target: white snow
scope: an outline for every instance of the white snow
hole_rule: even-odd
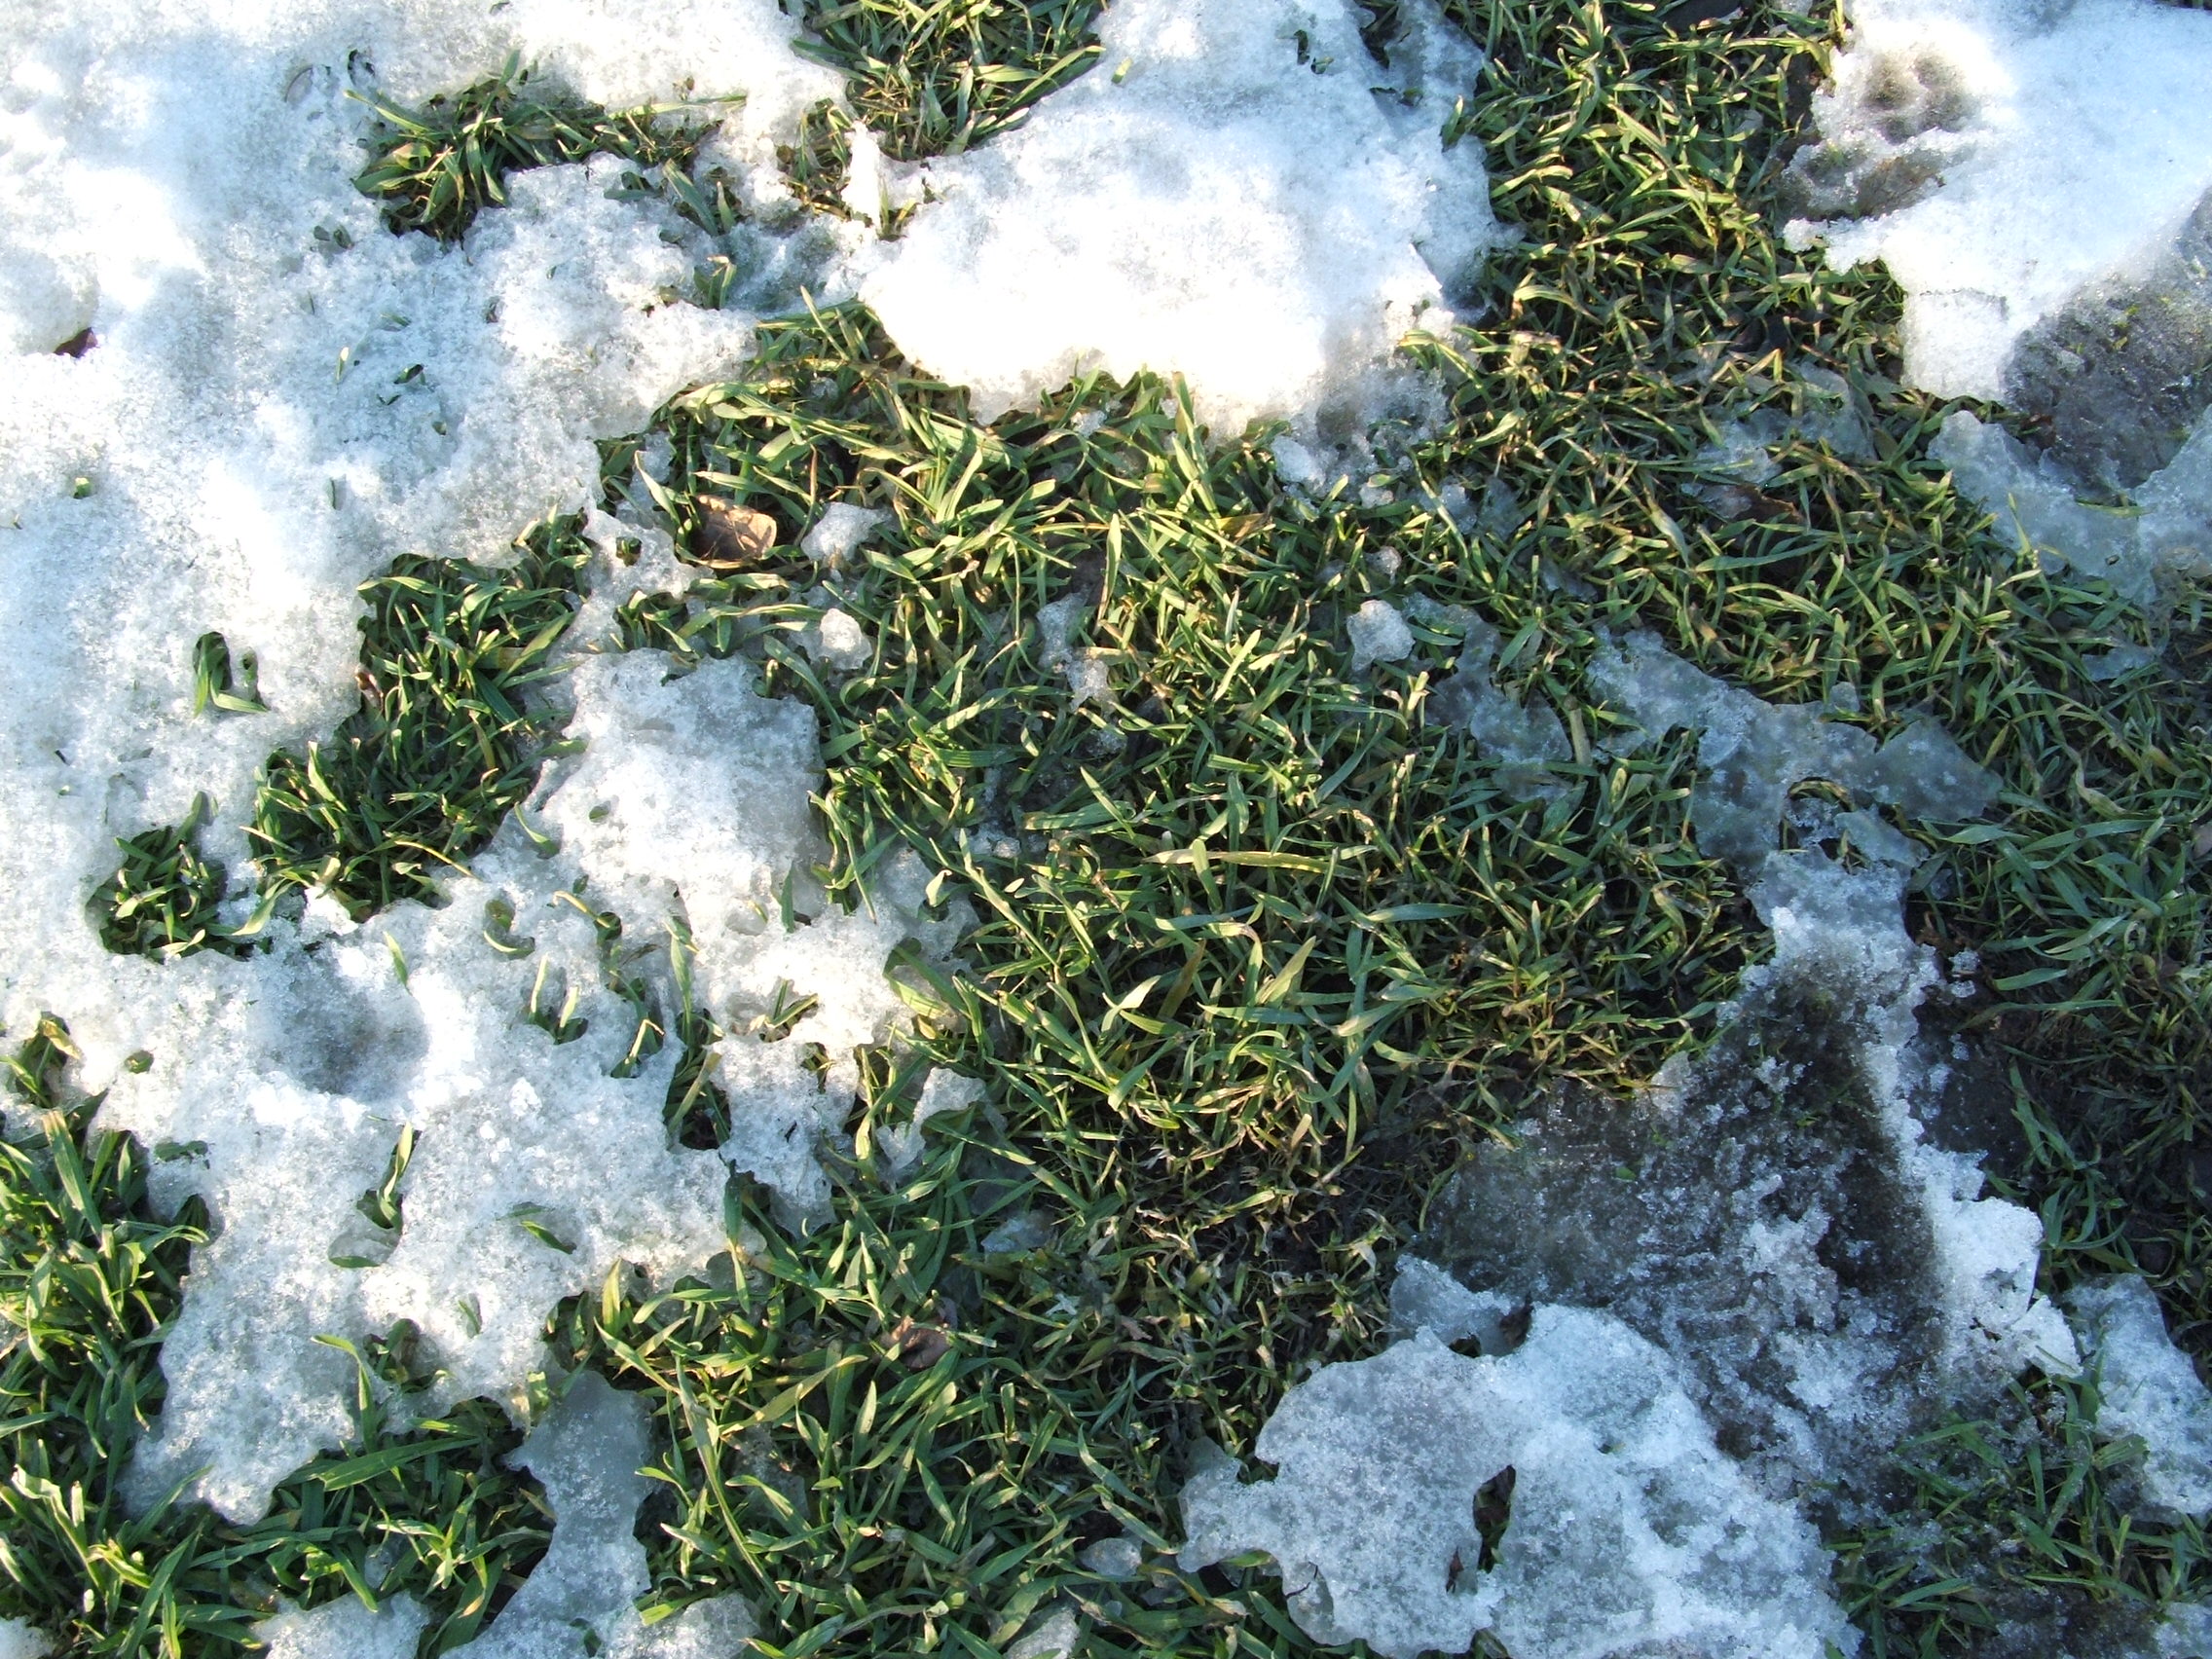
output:
[[[1184,1492],[1187,1570],[1255,1548],[1274,1557],[1295,1617],[1319,1641],[1362,1640],[1392,1659],[1464,1650],[1486,1630],[1518,1659],[1572,1659],[1632,1652],[1693,1651],[1712,1659],[1823,1659],[1827,1642],[1854,1653],[1860,1641],[1825,1589],[1828,1564],[1813,1528],[1787,1505],[1758,1493],[1733,1460],[1720,1454],[1663,1352],[1606,1314],[1581,1309],[1540,1308],[1522,1346],[1504,1355],[1458,1356],[1425,1329],[1369,1360],[1329,1365],[1290,1390],[1256,1441],[1255,1456],[1278,1469],[1272,1478],[1241,1485],[1228,1462],[1195,1476]],[[1478,1487],[1512,1469],[1511,1517],[1487,1569],[1473,1521]]]
[[[42,1659],[52,1651],[50,1640],[26,1620],[16,1618],[0,1618],[0,1659]]]
[[[1423,0],[1402,7],[1408,26],[1385,70],[1365,53],[1349,0],[1120,0],[1102,16],[1098,65],[1041,103],[1022,128],[921,169],[930,194],[900,240],[882,244],[862,292],[902,349],[932,372],[968,387],[986,419],[1096,367],[1123,378],[1142,369],[1186,376],[1199,419],[1224,437],[1255,419],[1302,416],[1326,401],[1359,401],[1362,383],[1409,329],[1448,326],[1449,301],[1496,240],[1478,145],[1442,146],[1440,128],[1478,75],[1481,56]]]
[[[2167,1510],[2197,1517],[2212,1509],[2212,1397],[2188,1355],[2171,1343],[2157,1296],[2140,1276],[2124,1275],[2084,1283],[2070,1293],[2066,1305],[2094,1369],[2101,1402],[2095,1424],[2101,1435],[2140,1437],[2146,1447],[2145,1485],[2152,1501]]]
[[[1839,268],[1879,258],[1906,292],[1906,366],[1914,383],[1937,394],[2003,398],[2007,357],[2020,336],[2096,279],[2155,261],[2212,184],[2212,18],[2151,0],[2085,0],[2050,7],[2020,0],[1865,0],[1852,9],[1852,44],[1835,63],[1835,88],[1815,97],[1815,119],[1828,148],[1812,160],[1828,196],[1813,211],[1836,216],[1792,227],[1800,240],[1818,236]]]

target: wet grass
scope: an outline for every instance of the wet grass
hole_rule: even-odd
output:
[[[831,887],[850,899],[896,850],[918,850],[981,917],[953,979],[903,964],[923,1040],[905,1055],[871,1051],[831,1224],[801,1237],[745,1193],[739,1271],[645,1298],[619,1280],[556,1314],[561,1351],[647,1395],[667,1434],[647,1521],[658,1608],[735,1589],[763,1613],[768,1654],[995,1653],[1057,1605],[1081,1609],[1091,1654],[1306,1653],[1265,1573],[1174,1570],[1175,1491],[1203,1439],[1241,1449],[1308,1366],[1376,1347],[1390,1263],[1456,1157],[1562,1084],[1619,1095],[1705,1035],[1764,933],[1687,826],[1687,745],[1604,756],[1613,717],[1583,677],[1607,631],[1655,626],[1675,651],[1775,701],[1805,702],[1848,682],[1877,736],[1930,711],[2007,786],[1986,824],[1901,827],[1927,850],[1910,904],[1919,937],[1984,964],[1959,1030],[1988,1055],[2020,1140],[1999,1173],[2046,1216],[2053,1282],[2119,1268],[2146,1272],[2187,1345],[2206,1331],[2204,882],[2195,828],[2212,777],[2200,700],[2201,596],[2184,592],[2157,622],[1996,542],[1925,454],[1945,408],[1898,387],[1898,295],[1877,273],[1832,274],[1781,248],[1771,206],[1794,123],[1839,21],[1764,5],[1698,23],[1648,7],[1464,2],[1454,11],[1493,60],[1459,121],[1489,155],[1495,207],[1526,239],[1497,258],[1467,330],[1418,354],[1446,390],[1443,421],[1368,434],[1349,481],[1318,500],[1280,488],[1259,434],[1201,434],[1173,384],[1086,382],[985,428],[850,309],[769,325],[743,379],[680,397],[659,419],[675,466],[648,483],[635,442],[608,447],[608,501],[692,540],[714,501],[773,517],[781,546],[671,601],[633,600],[625,638],[693,655],[747,652],[823,720]],[[160,1400],[154,1349],[201,1218],[154,1219],[140,1152],[63,1098],[59,1028],[21,1066],[0,1210],[13,1345],[0,1352],[0,1431],[59,1496],[13,1497],[0,1598],[95,1653],[226,1651],[272,1598],[353,1594],[374,1549],[400,1541],[394,1578],[440,1609],[425,1653],[460,1642],[542,1548],[543,1518],[495,1457],[514,1437],[484,1406],[402,1443],[370,1416],[352,1452],[430,1447],[357,1485],[303,1471],[257,1529],[228,1530],[192,1508],[130,1522],[108,1492],[113,1460]],[[525,698],[569,614],[579,555],[557,526],[507,574],[423,560],[372,587],[361,710],[327,746],[273,760],[257,831],[266,887],[329,886],[358,914],[425,891],[520,798],[549,739]],[[1901,1456],[1902,1517],[1838,1535],[1840,1587],[1886,1654],[1980,1651],[1998,1616],[2118,1621],[2202,1579],[2200,1535],[2120,1525],[2130,1453],[2090,1442],[2074,1392],[2040,1382],[1989,1420],[1940,1425]],[[899,157],[978,142],[1082,63],[1090,9],[864,2],[812,14],[861,114]],[[1537,791],[1449,727],[1436,701],[1462,626],[1432,610],[1408,660],[1351,673],[1345,619],[1366,599],[1419,596],[1497,628],[1499,684],[1558,712],[1574,744]],[[1842,376],[1871,454],[1793,442],[1756,490],[1724,490],[1700,453],[1737,420],[1813,397],[1807,367]],[[872,1149],[938,1060],[986,1077],[993,1105],[933,1129],[921,1168],[887,1184]],[[123,938],[159,951],[199,936],[210,891],[182,857],[149,845]],[[880,508],[892,527],[840,572],[819,571],[791,545],[830,500]],[[856,674],[818,668],[804,636],[830,602],[860,619],[874,648]],[[676,1112],[712,1119],[711,1022],[684,1008]],[[1039,612],[1074,600],[1072,646],[1105,666],[1109,694],[1079,703]],[[2160,645],[2161,663],[2107,683],[2088,665],[2110,644]],[[1125,1533],[1142,1548],[1137,1579],[1106,1578],[1083,1551]],[[1024,1213],[1036,1230],[1018,1250],[984,1241]]]

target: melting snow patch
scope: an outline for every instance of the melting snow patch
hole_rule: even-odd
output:
[[[1226,435],[1253,419],[1299,416],[1331,399],[1360,401],[1360,385],[1416,323],[1448,324],[1447,304],[1497,239],[1477,144],[1444,145],[1440,131],[1457,97],[1471,92],[1482,58],[1424,0],[1401,8],[1408,25],[1382,67],[1365,52],[1348,0],[1122,0],[1103,16],[1099,65],[1042,103],[1021,129],[924,169],[931,194],[901,240],[886,244],[862,292],[903,350],[937,374],[970,387],[984,417],[1028,401],[1093,367],[1124,378],[1143,369],[1187,376],[1199,419]]]
[[[1363,1641],[1393,1659],[1464,1650],[1487,1629],[1518,1659],[1552,1659],[1677,1648],[1717,1659],[1822,1659],[1827,1642],[1854,1652],[1859,1639],[1825,1592],[1826,1559],[1811,1527],[1786,1505],[1760,1494],[1714,1443],[1663,1352],[1608,1314],[1578,1309],[1537,1309],[1525,1343],[1507,1354],[1461,1357],[1424,1330],[1370,1360],[1331,1365],[1290,1391],[1256,1442],[1256,1456],[1278,1468],[1274,1478],[1240,1485],[1231,1464],[1199,1473],[1185,1490],[1186,1570],[1254,1548],[1273,1556],[1300,1624],[1321,1642]],[[1477,1491],[1511,1470],[1511,1518],[1493,1547],[1476,1530]]]
[[[1854,37],[1815,113],[1825,141],[1792,164],[1809,219],[1791,225],[1793,240],[1825,240],[1831,264],[1881,259],[1904,289],[1906,376],[1932,392],[1998,400],[2036,417],[2049,443],[2040,458],[1968,412],[1953,413],[1932,454],[1953,468],[1960,490],[1999,518],[2000,530],[2147,603],[2163,572],[2212,569],[2212,19],[2186,8],[2129,0],[2037,6],[2022,0],[1877,0],[1854,9]]]
[[[1853,9],[1853,43],[1837,61],[1835,89],[1816,98],[1815,117],[1825,141],[1796,162],[1810,218],[1792,228],[1799,239],[1821,237],[1838,267],[1879,258],[1906,291],[1906,363],[1915,383],[1938,394],[2003,398],[2009,354],[2023,335],[2101,276],[2155,261],[2212,185],[2212,18],[2145,0],[2087,0],[2048,7],[2009,0],[1871,0]]]
[[[2140,1277],[2128,1275],[2083,1284],[2066,1300],[2083,1346],[2092,1354],[2101,1402],[2096,1425],[2102,1435],[2139,1437],[2146,1446],[2145,1488],[2150,1498],[2164,1509],[2197,1517],[2212,1509],[2212,1397],[2189,1358],[2170,1340],[2157,1297]]]

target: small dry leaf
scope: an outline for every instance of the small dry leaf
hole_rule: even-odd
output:
[[[888,1351],[910,1370],[921,1371],[935,1364],[950,1347],[950,1337],[944,1328],[936,1324],[918,1323],[910,1318],[903,1318],[888,1337]]]
[[[691,538],[691,556],[711,568],[733,569],[757,563],[777,542],[777,523],[765,513],[710,498],[699,501],[699,521]]]

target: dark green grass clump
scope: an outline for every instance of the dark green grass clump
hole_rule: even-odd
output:
[[[412,109],[377,95],[367,99],[376,119],[369,140],[374,160],[354,180],[358,190],[381,204],[387,226],[396,234],[422,230],[443,242],[458,242],[482,208],[505,203],[504,179],[512,170],[582,161],[598,153],[618,156],[644,166],[687,166],[713,122],[673,120],[692,105],[652,105],[613,112],[549,86],[512,55],[498,73]]]
[[[278,751],[268,761],[251,830],[266,894],[323,886],[359,917],[403,898],[432,898],[434,875],[456,867],[489,839],[505,813],[528,793],[555,727],[531,702],[531,691],[549,677],[552,649],[571,618],[578,576],[589,555],[571,521],[554,520],[527,533],[515,563],[498,571],[422,555],[403,556],[387,573],[365,584],[359,707],[326,744],[311,743],[304,756]]]
[[[1017,123],[1035,102],[1089,68],[1099,51],[1093,32],[1100,0],[807,0],[802,18],[809,33],[794,43],[796,50],[847,74],[847,97],[893,160],[907,160],[960,153]]]
[[[170,958],[207,947],[240,955],[252,948],[254,928],[231,929],[222,926],[216,910],[226,892],[228,877],[223,867],[202,856],[195,841],[204,805],[203,796],[182,825],[158,827],[117,841],[124,858],[116,872],[94,889],[89,907],[104,946],[113,952]]]

